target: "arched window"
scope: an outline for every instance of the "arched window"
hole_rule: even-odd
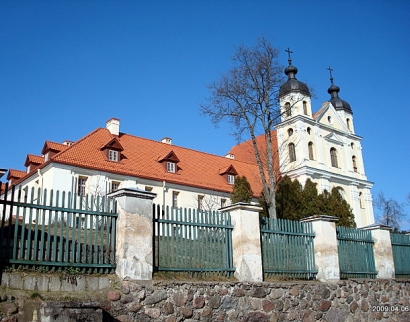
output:
[[[287,117],[291,116],[291,108],[290,103],[286,102],[288,103],[285,103],[285,108],[286,116],[289,116]]]
[[[303,101],[303,110],[305,115],[308,115],[307,106],[307,102],[305,101]]]
[[[295,146],[293,143],[291,143],[288,145],[289,153],[289,161],[292,162],[296,161],[296,157]]]
[[[357,169],[356,157],[354,156],[352,156],[352,160],[353,168],[354,172],[358,172]]]
[[[349,131],[351,131],[350,124],[350,120],[348,117],[346,120],[346,124]]]
[[[310,136],[311,132],[311,128],[309,126],[307,129],[307,132]]]
[[[336,167],[336,168],[338,167],[337,152],[335,148],[331,148],[330,150],[331,164],[332,167]]]
[[[343,188],[341,187],[337,187],[337,189],[343,199],[345,199],[345,193]]]
[[[359,192],[359,200],[360,208],[364,208],[364,203],[363,196],[362,192]]]
[[[288,130],[288,136],[294,135],[293,134],[293,129],[291,128],[289,129]]]
[[[313,143],[311,142],[308,143],[308,148],[309,160],[314,160],[313,145]]]

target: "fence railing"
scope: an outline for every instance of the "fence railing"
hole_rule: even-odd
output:
[[[397,277],[410,278],[410,236],[408,235],[393,233],[390,234],[392,248],[393,256],[395,271],[395,276]]]
[[[314,235],[311,223],[304,223],[296,221],[277,219],[261,218],[261,238],[262,250],[263,270],[266,277],[286,277],[302,279],[314,279],[317,273],[315,266],[314,251]]]
[[[342,279],[349,278],[376,278],[377,272],[375,268],[375,264],[373,248],[373,242],[371,234],[371,231],[337,226],[336,228],[338,244],[339,265],[340,269],[340,276]]]
[[[230,214],[212,211],[201,211],[193,209],[186,209],[170,207],[163,207],[154,205],[153,209],[154,227],[154,270],[159,271],[188,272],[193,274],[204,275],[216,275],[228,277],[232,276],[235,270],[233,266],[232,251],[232,231],[233,227],[231,223]]]
[[[12,187],[9,191],[6,185],[6,191],[0,197],[1,220],[0,233],[0,239],[2,243],[0,249],[0,262],[5,266],[19,267],[35,269],[41,267],[43,271],[53,271],[59,268],[66,267],[76,268],[84,272],[105,273],[112,273],[115,268],[115,236],[117,215],[115,205],[112,201],[104,197],[84,196],[78,196],[74,194],[50,190],[50,191],[32,188],[31,190]]]

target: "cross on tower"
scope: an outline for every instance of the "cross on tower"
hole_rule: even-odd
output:
[[[332,73],[333,69],[329,66],[327,69],[329,70],[330,74],[330,79],[332,86],[333,84],[333,80]]]
[[[293,53],[289,48],[289,46],[287,50],[285,50],[288,54],[288,62],[290,66],[292,61],[291,57],[291,53]]]

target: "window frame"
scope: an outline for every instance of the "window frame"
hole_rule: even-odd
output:
[[[171,173],[175,173],[176,171],[176,166],[175,162],[173,162],[167,161],[167,172]]]
[[[118,162],[119,158],[119,152],[115,150],[109,149],[108,152],[108,157],[109,161]]]
[[[339,168],[338,162],[337,149],[333,147],[330,149],[330,153],[331,165],[332,167]]]
[[[227,174],[227,180],[228,184],[233,185],[235,184],[235,175],[231,174]]]
[[[84,176],[79,176],[77,180],[77,196],[85,196],[86,194],[86,189],[88,177]]]
[[[293,143],[289,143],[288,145],[289,161],[291,163],[296,161],[296,155],[295,144]]]

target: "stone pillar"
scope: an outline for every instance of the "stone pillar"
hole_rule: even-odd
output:
[[[374,242],[373,247],[376,271],[378,271],[377,278],[384,279],[389,279],[395,277],[395,271],[393,255],[391,241],[390,237],[391,227],[383,225],[377,224],[373,224],[360,229],[371,231],[372,238]]]
[[[236,269],[234,275],[240,282],[259,282],[263,281],[262,255],[261,248],[260,231],[259,212],[263,209],[260,207],[245,203],[238,203],[222,209],[220,210],[224,212],[230,212],[231,216],[231,220],[234,227],[232,234],[233,260],[233,264]]]
[[[151,280],[153,271],[153,200],[156,196],[156,193],[149,192],[134,188],[123,188],[108,195],[116,199],[118,206],[118,216],[116,230],[116,262],[117,266],[116,271],[117,275],[121,278],[129,277],[134,280]]]
[[[316,278],[322,282],[340,280],[340,274],[338,250],[336,227],[335,223],[339,220],[337,217],[321,215],[316,215],[314,216],[308,217],[301,220],[303,222],[311,222],[313,230],[315,234],[314,242],[315,262],[318,272]]]

